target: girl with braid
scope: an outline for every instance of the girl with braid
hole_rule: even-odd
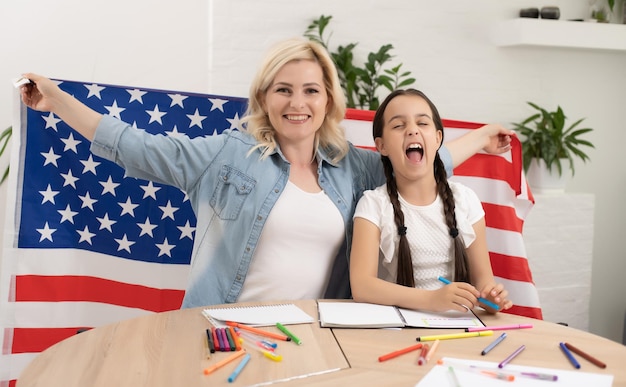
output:
[[[380,153],[386,178],[386,184],[364,193],[357,206],[354,216],[353,240],[350,258],[350,280],[354,301],[400,306],[399,307],[440,312],[450,310],[464,311],[479,305],[478,297],[482,297],[498,305],[501,310],[509,309],[512,305],[502,284],[495,283],[490,263],[486,241],[484,211],[476,194],[464,185],[448,180],[444,165],[437,152],[442,145],[444,134],[442,121],[436,108],[426,95],[415,89],[393,91],[377,109],[373,123],[373,135],[377,149]],[[440,276],[454,281],[447,285],[438,280]],[[489,313],[497,310],[481,304]]]

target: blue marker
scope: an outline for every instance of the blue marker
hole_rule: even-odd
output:
[[[244,357],[231,374],[228,378],[228,382],[231,383],[236,379],[250,359],[251,355],[247,353],[244,356]]]
[[[485,355],[490,351],[497,345],[505,338],[507,337],[506,331],[505,333],[503,333],[494,341],[485,348],[481,353],[481,355]]]
[[[478,297],[478,301],[492,308],[497,311],[498,310],[501,308],[496,304],[482,297]],[[437,278],[442,282],[446,284],[450,284],[451,282],[445,278],[440,276]]]
[[[569,350],[566,346],[565,343],[562,342],[559,344],[561,349],[566,356],[570,362],[576,369],[580,369],[580,365],[576,359]]]

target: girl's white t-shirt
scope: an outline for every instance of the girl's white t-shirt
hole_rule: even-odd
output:
[[[453,248],[453,240],[449,234],[449,230],[445,222],[443,203],[438,195],[432,204],[424,206],[416,206],[408,203],[400,196],[399,198],[407,229],[407,237],[411,250],[414,277],[417,287],[432,290],[442,287],[443,283],[437,279],[441,276],[449,278],[454,271]],[[395,283],[397,275],[397,248],[399,237],[393,214],[393,208],[388,195],[386,184],[373,190],[366,191],[357,205],[354,217],[364,218],[377,226],[381,232],[379,270],[379,278]],[[485,213],[481,203],[474,191],[459,182],[448,181],[454,196],[457,228],[466,246],[470,246],[476,238],[472,225],[484,217]]]

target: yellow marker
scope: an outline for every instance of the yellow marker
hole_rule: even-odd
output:
[[[417,341],[429,341],[450,339],[454,339],[474,337],[485,336],[489,336],[493,335],[493,330],[486,330],[488,331],[471,332],[467,332],[451,334],[446,334],[425,336],[421,336],[416,338]]]

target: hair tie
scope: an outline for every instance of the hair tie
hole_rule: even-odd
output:
[[[451,228],[449,232],[450,235],[453,239],[457,237],[458,236],[458,232],[457,228]]]
[[[407,231],[407,227],[403,226],[399,226],[401,227],[398,227],[398,235],[401,236],[405,236]]]

